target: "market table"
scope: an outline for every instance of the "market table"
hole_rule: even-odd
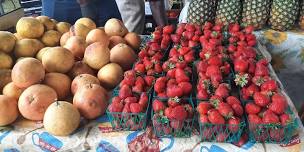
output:
[[[5,152],[28,151],[53,151],[57,150],[62,151],[109,151],[113,152],[120,151],[128,151],[128,146],[140,141],[145,141],[146,145],[159,147],[160,151],[207,151],[214,152],[237,151],[255,152],[266,151],[294,151],[292,152],[304,151],[304,143],[301,142],[304,140],[304,132],[303,125],[297,117],[298,125],[299,135],[295,135],[288,144],[265,144],[248,142],[240,147],[227,143],[218,143],[200,142],[198,131],[194,130],[192,138],[156,138],[153,133],[151,126],[145,131],[136,131],[116,132],[112,130],[111,125],[106,115],[90,122],[82,120],[79,128],[71,135],[67,137],[56,137],[44,131],[42,122],[34,122],[20,118],[12,126],[0,128],[0,150]],[[293,111],[297,113],[303,99],[301,95],[304,89],[298,82],[304,82],[303,72],[304,68],[304,38],[303,33],[295,31],[291,32],[278,32],[270,30],[255,32],[260,42],[264,45],[272,56],[273,66],[277,73],[285,89],[292,99],[294,103],[289,99],[289,103]]]

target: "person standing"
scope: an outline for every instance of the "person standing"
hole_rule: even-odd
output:
[[[122,19],[125,25],[130,32],[134,32],[138,34],[142,34],[144,30],[145,24],[145,1],[143,0],[116,0]],[[168,21],[167,21],[164,3],[164,0],[149,0],[149,2],[153,17],[156,22],[158,26],[164,26],[166,25]]]

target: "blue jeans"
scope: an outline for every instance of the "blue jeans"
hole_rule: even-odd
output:
[[[68,22],[72,24],[74,24],[76,20],[82,17],[81,9],[77,1],[75,0],[42,0],[42,14],[48,16],[57,20],[58,21],[63,21]],[[96,17],[95,21],[98,26],[104,26],[105,23],[108,19],[113,18],[121,19],[121,16],[117,6],[115,0],[92,0],[90,7],[86,8],[81,8],[84,9],[93,9],[96,14],[97,18]]]

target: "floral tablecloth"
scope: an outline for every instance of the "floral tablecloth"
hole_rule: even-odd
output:
[[[41,122],[35,122],[27,120],[21,118],[11,126],[0,128],[0,151],[8,152],[29,151],[43,151],[47,152],[54,151],[86,151],[109,152],[123,152],[128,151],[128,146],[137,142],[144,142],[157,148],[162,152],[169,151],[187,151],[230,152],[259,152],[263,151],[270,152],[274,151],[277,152],[285,151],[290,152],[297,152],[304,151],[304,137],[302,124],[298,127],[299,135],[295,135],[290,143],[282,145],[276,144],[265,144],[248,142],[240,147],[227,143],[218,143],[200,142],[198,132],[194,130],[192,138],[155,138],[150,126],[147,131],[123,132],[113,132],[107,116],[102,116],[96,120],[89,122],[82,120],[79,129],[73,134],[67,137],[60,137],[52,136],[44,130]],[[294,111],[300,107],[303,100],[304,86],[302,84],[304,81],[304,35],[297,31],[282,33],[269,30],[264,30],[256,33],[261,43],[265,45],[272,57],[273,66],[276,71],[285,89],[290,96],[294,104],[289,99],[289,103]]]

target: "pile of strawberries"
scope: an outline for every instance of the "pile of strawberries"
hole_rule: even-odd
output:
[[[202,34],[201,26],[197,25],[181,23],[182,24],[178,24],[176,30],[174,34],[171,34],[171,38],[174,45],[180,45],[183,47],[188,47],[192,48],[193,47],[197,47],[199,44],[199,39]]]
[[[190,104],[188,100],[180,99],[179,98],[177,103],[175,99],[162,100],[158,99],[154,99],[153,103],[152,104],[154,114],[152,119],[153,125],[156,130],[157,134],[166,135],[174,135],[179,136],[179,134],[182,134],[186,136],[191,136],[192,132],[192,129],[193,121],[192,121],[194,114],[193,106]]]
[[[234,96],[226,96],[222,97],[217,95],[213,95],[209,101],[199,103],[196,109],[199,114],[199,122],[201,127],[201,131],[202,140],[207,141],[215,141],[220,142],[229,141],[231,137],[237,136],[238,132],[245,126],[243,118],[243,114],[244,110],[239,99]]]

